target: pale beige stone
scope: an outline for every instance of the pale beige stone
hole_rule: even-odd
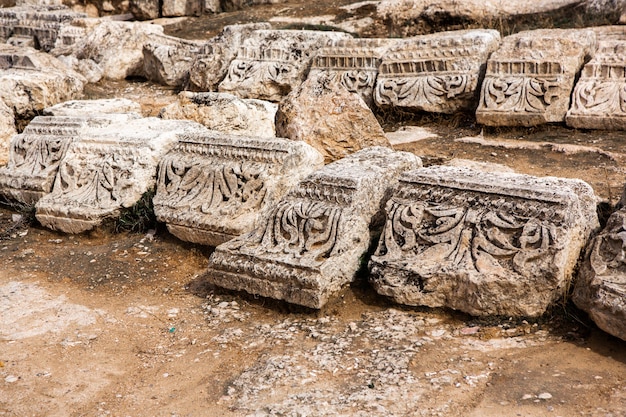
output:
[[[4,102],[0,101],[0,166],[6,165],[9,159],[9,145],[12,137],[17,134],[15,123],[14,113]]]
[[[373,114],[359,94],[350,92],[341,84],[341,80],[336,73],[320,73],[309,77],[303,84],[293,91],[280,103],[276,117],[276,131],[278,136],[287,137],[293,140],[300,140],[308,143],[323,154],[326,162],[335,161],[364,148],[372,146],[390,146],[382,128]]]
[[[182,87],[189,77],[189,71],[195,57],[202,49],[204,42],[187,40],[170,36],[162,35],[152,35],[147,43],[143,46],[143,71],[147,79],[163,85]]]
[[[140,104],[128,99],[118,98],[120,99],[75,100],[68,101],[43,109],[43,115],[52,116],[87,116],[99,114],[126,113],[135,113],[138,117],[141,113],[141,108]]]
[[[129,6],[130,11],[137,20],[150,20],[159,18],[161,14],[160,5],[160,0],[131,0]]]
[[[278,138],[266,139],[249,136],[230,135],[216,132],[208,132],[197,135],[188,135],[180,139],[174,148],[162,160],[159,166],[157,192],[154,198],[154,209],[158,220],[166,223],[169,231],[182,240],[214,246],[250,231],[259,225],[260,219],[268,214],[279,200],[306,175],[323,166],[323,157],[310,146],[303,143]]]
[[[159,116],[165,119],[179,119],[192,120],[204,125],[210,129],[226,133],[262,137],[275,137],[275,118],[277,110],[277,105],[266,101],[250,99],[241,99],[230,94],[209,92],[203,93],[181,92],[178,96],[178,101],[167,106],[160,112]]]
[[[596,211],[596,198],[590,186],[582,181],[549,177],[542,178],[510,173],[481,171],[445,166],[434,166],[406,173],[386,206],[387,221],[377,249],[370,262],[370,281],[377,292],[403,304],[453,308],[477,316],[499,315],[536,317],[542,315],[550,305],[566,296],[578,258],[590,235],[599,226]]]
[[[166,17],[187,16],[196,16],[200,15],[202,8],[202,2],[199,0],[163,0],[162,3],[161,12],[162,16]]]
[[[256,230],[218,246],[211,256],[205,277],[209,282],[222,287],[251,293],[313,308],[320,308],[343,287],[353,281],[372,239],[370,227],[386,198],[388,192],[402,172],[421,166],[421,161],[413,154],[392,151],[386,148],[374,147],[359,152],[324,167],[305,178],[282,199]]]

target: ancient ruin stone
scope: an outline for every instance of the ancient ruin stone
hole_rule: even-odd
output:
[[[406,173],[386,206],[387,221],[377,249],[370,262],[370,281],[377,292],[403,304],[453,308],[473,315],[540,316],[555,301],[565,296],[579,255],[591,232],[598,227],[595,196],[591,187],[582,181],[549,177],[541,178],[518,174],[481,172],[457,167],[435,166]]]
[[[373,106],[373,91],[383,55],[388,48],[398,42],[391,39],[350,39],[336,42],[334,46],[321,48],[314,58],[309,76],[313,76],[321,72],[336,74],[341,80],[342,85],[350,92],[358,93],[369,106]]]
[[[267,216],[277,202],[306,175],[323,166],[323,157],[307,144],[277,138],[265,139],[246,136],[227,135],[215,132],[208,132],[204,134],[183,137],[179,140],[174,149],[165,156],[159,166],[157,192],[154,198],[154,209],[158,220],[166,223],[169,231],[182,240],[214,246],[218,245],[255,228],[263,216]]]
[[[342,84],[341,78],[335,73],[318,72],[311,74],[307,80],[293,91],[280,103],[276,118],[276,127],[277,135],[303,141],[311,145],[323,154],[326,162],[332,162],[364,148],[372,146],[390,146],[382,128],[373,114],[359,94],[349,92]]]
[[[15,120],[13,112],[4,102],[0,101],[0,166],[6,165],[9,159],[9,146],[11,138],[17,133],[15,125]]]
[[[250,99],[241,99],[230,94],[209,92],[203,93],[181,92],[178,96],[178,101],[167,106],[160,112],[159,116],[165,119],[183,119],[195,121],[211,129],[226,133],[264,137],[276,137],[275,120],[277,105],[266,101]]]
[[[89,129],[81,134],[80,140],[70,142],[66,155],[60,163],[52,191],[40,199],[36,205],[36,217],[43,226],[68,233],[78,233],[90,230],[102,224],[106,219],[119,217],[122,208],[129,208],[139,201],[144,193],[155,189],[157,166],[160,160],[169,150],[180,135],[205,130],[198,124],[185,121],[166,121],[155,118],[142,118],[111,124],[103,128]]]
[[[218,35],[207,42],[194,60],[190,69],[190,87],[195,90],[202,91],[216,91],[219,84],[226,76],[230,63],[235,58],[240,47],[244,39],[248,38],[254,31],[270,29],[271,27],[269,23],[250,23],[252,24],[233,25],[225,26]]]
[[[155,19],[160,17],[160,0],[130,0],[129,10],[137,20],[150,20]]]
[[[78,100],[67,101],[42,110],[44,115],[53,116],[88,116],[96,114],[129,113],[141,114],[141,108],[140,104],[128,99],[119,98],[119,99]]]
[[[500,39],[498,32],[493,30],[468,30],[438,33],[422,36],[400,42],[386,53],[381,64],[374,94],[376,105],[386,108],[393,107],[412,110],[445,113],[450,113],[475,107],[479,85],[488,56],[498,47]]]
[[[352,281],[371,242],[370,227],[400,173],[421,165],[421,160],[412,154],[392,151],[386,148],[374,147],[359,152],[326,166],[305,178],[278,203],[256,230],[218,246],[210,259],[206,277],[209,282],[222,287],[251,293],[313,308],[321,308],[333,294]]]
[[[578,307],[587,312],[599,328],[626,341],[626,209],[622,208],[611,215],[604,230],[592,240],[587,249],[586,255],[578,277],[573,295],[573,300]]]
[[[576,75],[587,57],[591,55],[595,47],[595,33],[590,30],[574,30],[547,29],[522,32],[504,38],[502,45],[489,59],[476,116],[478,123],[495,126],[531,126],[551,122],[563,122],[570,103],[570,98]]]
[[[199,0],[162,0],[162,6],[161,8],[162,16],[166,17],[187,16],[200,16],[202,9],[202,2]]]
[[[226,78],[219,84],[219,91],[232,93],[243,98],[254,98],[274,101],[278,101],[304,81],[315,53],[322,47],[331,46],[339,40],[350,39],[350,36],[344,33],[332,32],[283,30],[260,30],[254,32],[243,41],[236,58],[230,64]]]
[[[40,116],[33,119],[21,134],[14,136],[11,140],[10,146],[9,161],[6,167],[0,168],[0,194],[8,198],[27,204],[33,204],[46,194],[50,192],[61,161],[64,157],[70,144],[81,137],[90,126],[103,126],[116,119],[128,120],[129,116],[116,115],[112,116],[55,117]]]
[[[194,58],[201,50],[204,44],[203,42],[187,40],[165,35],[153,35],[143,48],[143,68],[146,78],[159,84],[171,86],[182,86],[184,82],[188,79],[190,69]]]

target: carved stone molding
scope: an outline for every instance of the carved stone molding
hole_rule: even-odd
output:
[[[189,76],[189,71],[196,55],[198,55],[203,48],[204,42],[187,40],[171,36],[160,34],[154,34],[150,36],[149,40],[143,47],[143,68],[145,76],[150,80],[163,85],[172,86],[182,86]]]

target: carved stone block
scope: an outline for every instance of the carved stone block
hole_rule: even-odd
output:
[[[387,51],[380,67],[374,95],[375,103],[381,107],[398,107],[412,110],[445,113],[450,113],[474,107],[478,94],[479,83],[484,73],[484,67],[488,57],[498,46],[500,41],[499,33],[494,30],[463,30],[420,36],[402,41]]]
[[[532,126],[552,122],[563,122],[568,109],[576,75],[587,58],[591,56],[595,47],[596,34],[590,30],[545,29],[518,33],[504,38],[502,45],[489,59],[476,114],[477,121],[482,124],[494,126]]]
[[[455,167],[437,166],[405,173],[386,207],[387,220],[377,249],[370,262],[370,281],[377,292],[403,304],[453,308],[473,315],[538,316],[544,313],[549,305],[565,296],[579,255],[592,231],[598,227],[595,196],[590,186],[582,181],[549,177],[540,178],[520,174],[484,172]]]
[[[253,33],[243,41],[236,58],[231,62],[226,77],[219,85],[219,91],[232,93],[243,98],[254,98],[275,101],[279,101],[285,95],[304,81],[314,56],[319,49],[326,46],[332,46],[335,42],[352,38],[345,33],[333,32],[286,30],[260,30]]]
[[[5,104],[0,99],[0,166],[6,165],[9,159],[9,155],[10,139],[17,133],[15,123],[15,119],[13,111]]]
[[[371,242],[370,226],[380,212],[389,191],[401,173],[421,165],[421,160],[412,154],[392,151],[386,148],[372,147],[330,164],[308,176],[278,202],[255,230],[218,246],[210,259],[206,277],[212,283],[225,288],[240,290],[313,308],[321,308],[333,294],[352,281]]]
[[[604,230],[592,240],[587,249],[584,261],[578,276],[573,295],[573,300],[578,307],[587,312],[599,328],[626,341],[626,209],[622,208],[611,215]]]
[[[43,115],[54,116],[88,116],[96,114],[134,113],[138,116],[141,114],[141,105],[131,100],[122,98],[115,99],[79,100],[73,100],[61,103],[47,108],[43,110]]]
[[[133,119],[123,123],[117,123],[98,129],[90,129],[82,134],[80,140],[71,142],[64,159],[60,162],[52,191],[36,203],[36,218],[43,226],[68,233],[80,233],[101,225],[104,220],[120,216],[122,208],[129,208],[139,201],[144,193],[155,189],[157,165],[162,157],[167,153],[181,134],[205,131],[203,127],[195,123],[184,121],[167,121],[154,118]]]
[[[322,156],[310,146],[303,143],[276,138],[268,139],[245,136],[228,135],[215,132],[181,138],[173,149],[162,160],[159,166],[157,192],[154,198],[154,209],[158,220],[166,223],[171,233],[183,240],[214,246],[218,245],[255,228],[262,217],[271,211],[275,203],[305,176],[324,165]]]
[[[144,73],[147,79],[163,85],[174,86],[182,86],[187,79],[194,58],[202,49],[204,42],[198,41],[187,40],[175,37],[163,35],[152,35],[149,41],[143,46],[143,58]]]

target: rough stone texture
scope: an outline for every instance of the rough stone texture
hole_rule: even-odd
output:
[[[130,113],[141,114],[141,108],[140,104],[131,100],[122,98],[118,99],[79,100],[67,101],[42,110],[44,115],[53,116],[89,116],[95,114]]]
[[[137,20],[149,20],[156,19],[160,17],[160,0],[130,0],[129,10]]]
[[[574,30],[547,29],[523,32],[504,38],[502,45],[489,59],[476,116],[478,123],[495,126],[532,126],[552,122],[563,122],[570,103],[570,98],[576,75],[595,48],[595,33],[591,30]]]
[[[254,32],[243,41],[236,58],[230,64],[226,78],[219,84],[219,91],[232,93],[243,98],[254,98],[274,101],[278,101],[299,85],[305,79],[313,57],[320,48],[327,46],[331,46],[338,41],[352,38],[345,33],[333,32],[285,30],[260,30]]]
[[[170,36],[162,35],[152,35],[149,41],[143,46],[143,67],[146,78],[157,83],[170,86],[181,86],[185,83],[189,76],[189,72],[194,58],[202,49],[204,42],[186,40]]]
[[[544,313],[549,305],[565,296],[579,255],[592,231],[598,227],[595,196],[590,186],[580,180],[562,179],[552,177],[538,178],[520,174],[484,172],[455,167],[437,166],[405,173],[386,207],[387,221],[377,249],[370,262],[370,280],[376,291],[403,304],[453,308],[477,316],[499,315],[536,317]]]
[[[155,188],[157,166],[160,160],[171,148],[179,135],[183,134],[204,131],[202,127],[196,123],[184,121],[166,121],[156,118],[142,118],[114,124],[98,129],[89,129],[81,135],[79,140],[70,143],[66,155],[60,163],[52,191],[40,199],[36,205],[36,218],[43,226],[68,233],[78,233],[90,230],[109,218],[119,217],[122,209],[131,207],[140,200],[143,194]]]
[[[386,148],[374,147],[359,152],[326,166],[305,178],[278,203],[257,229],[217,247],[210,259],[206,277],[208,281],[219,286],[281,300],[313,308],[321,308],[333,294],[352,281],[371,242],[370,227],[401,172],[421,166],[421,160],[412,154],[392,151]]]
[[[626,341],[626,209],[622,208],[611,215],[604,230],[592,240],[587,249],[584,261],[578,276],[573,295],[573,300],[578,307],[587,312],[599,328]]]
[[[374,98],[377,105],[384,108],[394,107],[412,110],[445,113],[453,113],[457,111],[475,108],[479,88],[488,56],[498,47],[500,39],[499,32],[492,30],[466,30],[460,31],[445,32],[422,36],[400,42],[386,53],[381,64],[374,94]]]
[[[221,32],[215,37],[208,41],[194,60],[190,69],[190,87],[195,90],[202,91],[216,91],[219,84],[226,76],[231,61],[234,60],[241,45],[244,39],[250,37],[252,33],[258,30],[266,30],[271,28],[270,23],[250,23],[252,24],[233,25],[225,26]]]
[[[307,142],[323,154],[326,162],[331,162],[342,158],[361,149],[372,146],[391,146],[382,128],[373,114],[359,94],[350,92],[341,84],[341,78],[332,73],[319,72],[310,76],[307,80],[293,91],[280,103],[276,117],[276,135]]]
[[[277,202],[306,175],[323,166],[323,157],[307,144],[276,138],[268,139],[211,133],[184,137],[179,140],[174,149],[165,156],[159,166],[157,192],[154,198],[154,209],[158,220],[166,223],[169,231],[182,240],[215,246],[254,229],[262,217],[267,217]]]
[[[0,166],[6,165],[9,159],[9,146],[11,138],[17,133],[15,125],[15,121],[13,112],[4,102],[0,101]]]
[[[338,41],[334,46],[321,48],[313,60],[309,76],[313,76],[321,72],[336,74],[341,80],[342,85],[350,92],[358,93],[369,106],[374,106],[373,91],[380,64],[385,51],[399,41],[392,39],[349,39],[351,40]]]
[[[199,0],[163,0],[161,10],[162,16],[166,17],[187,16],[200,16],[202,9],[202,2]]]
[[[178,101],[169,105],[161,110],[159,116],[165,119],[183,119],[195,121],[211,129],[226,133],[262,137],[275,137],[275,118],[277,110],[277,105],[270,102],[251,99],[241,99],[230,94],[209,92],[205,93],[181,92],[178,96]]]
[[[11,140],[10,146],[9,161],[6,167],[0,168],[0,194],[8,198],[27,204],[34,204],[44,195],[50,192],[61,161],[64,157],[70,144],[82,136],[89,126],[102,126],[110,123],[117,118],[123,117],[126,121],[130,116],[115,115],[111,116],[58,117],[40,116],[33,119],[21,134],[14,136]]]

